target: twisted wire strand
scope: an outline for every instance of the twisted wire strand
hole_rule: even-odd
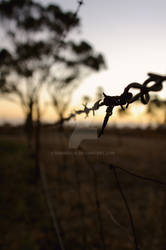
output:
[[[106,114],[103,122],[102,127],[98,135],[99,138],[102,134],[103,134],[109,120],[109,119],[113,112],[114,107],[120,106],[122,110],[123,110],[127,109],[130,104],[140,100],[142,104],[148,104],[148,103],[150,99],[150,92],[157,92],[162,90],[163,86],[163,82],[166,81],[166,76],[164,76],[152,73],[148,73],[148,77],[142,84],[135,82],[128,84],[128,85],[124,90],[124,91],[121,95],[117,96],[110,96],[103,93],[103,99],[101,99],[97,100],[91,108],[88,108],[87,105],[84,105],[84,108],[73,112],[65,118],[63,118],[54,125],[57,125],[62,124],[67,121],[71,119],[76,117],[77,115],[84,114],[85,114],[87,118],[91,110],[94,116],[96,111],[102,106],[106,106]],[[132,90],[136,90],[140,92],[134,95],[131,91]],[[147,86],[151,83],[153,83],[153,85]]]

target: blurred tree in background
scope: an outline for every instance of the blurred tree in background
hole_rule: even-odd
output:
[[[102,86],[98,86],[96,90],[96,99],[102,99],[103,97],[104,90]]]
[[[147,109],[147,111],[146,112],[153,118],[157,121],[158,119],[161,115],[162,112],[163,116],[163,125],[166,125],[166,100],[164,100],[160,99],[156,94],[155,96],[153,96],[148,104]],[[161,112],[160,114],[159,116],[159,112]]]
[[[0,82],[1,96],[7,98],[11,101],[17,102],[22,108],[25,115],[25,126],[29,141],[32,136],[33,126],[33,121],[40,118],[41,104],[46,95],[51,95],[51,100],[59,119],[63,119],[64,115],[71,100],[71,96],[73,91],[83,78],[87,76],[93,71],[98,72],[105,64],[102,54],[96,53],[91,45],[85,41],[75,42],[66,38],[67,34],[80,25],[79,19],[75,13],[67,11],[63,11],[60,7],[54,4],[44,5],[36,1],[30,0],[5,0],[0,2],[0,8],[1,34],[4,39],[0,47]]]

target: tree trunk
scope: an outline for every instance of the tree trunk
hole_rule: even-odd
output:
[[[32,100],[29,105],[29,110],[26,117],[25,126],[25,134],[26,132],[27,141],[29,149],[32,149],[32,145],[33,133],[33,128],[34,130],[33,125],[33,105],[34,107]]]
[[[40,113],[39,105],[37,104],[36,106],[37,118],[35,126],[35,179],[38,180],[40,176],[40,136],[41,128]]]

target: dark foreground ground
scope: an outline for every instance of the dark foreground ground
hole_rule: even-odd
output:
[[[86,140],[82,141],[79,148],[73,150],[68,147],[72,132],[68,130],[62,133],[47,128],[42,130],[41,151],[41,167],[44,178],[36,183],[34,177],[34,162],[35,156],[27,147],[25,137],[17,130],[7,132],[1,129],[0,144],[0,185],[1,189],[0,200],[0,250],[46,250],[61,249],[59,245],[57,235],[54,230],[57,223],[65,249],[70,250],[86,249],[117,250],[124,250],[135,249],[128,214],[118,189],[113,170],[109,168],[110,164],[121,167],[136,174],[159,179],[166,182],[166,131],[114,130],[107,131],[99,140]],[[152,182],[145,181],[129,175],[119,169],[116,169],[120,184],[127,199],[133,216],[137,239],[141,250],[166,250],[166,187]],[[48,198],[53,214],[49,215]],[[49,197],[45,195],[48,190]],[[45,184],[43,190],[43,180]]]

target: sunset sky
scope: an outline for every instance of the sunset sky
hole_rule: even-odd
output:
[[[114,1],[98,0],[85,0],[83,5],[80,10],[79,15],[81,19],[81,28],[73,34],[73,38],[79,39],[86,39],[99,51],[103,53],[106,59],[107,65],[107,70],[92,76],[84,81],[81,85],[75,92],[73,98],[73,106],[79,104],[82,95],[89,95],[93,97],[95,94],[97,86],[102,86],[107,94],[118,95],[122,93],[124,87],[129,83],[134,81],[141,82],[145,79],[148,72],[153,72],[162,74],[166,74],[166,1],[164,0],[118,0]],[[22,115],[20,108],[13,107],[9,104],[3,104],[7,106],[0,109],[0,120],[8,120],[8,117],[12,117],[12,119],[20,119]],[[49,1],[58,4],[64,9],[74,11],[77,6],[77,0],[58,0],[56,1]],[[161,97],[166,98],[166,87],[160,94]],[[48,119],[52,117],[51,110]]]

